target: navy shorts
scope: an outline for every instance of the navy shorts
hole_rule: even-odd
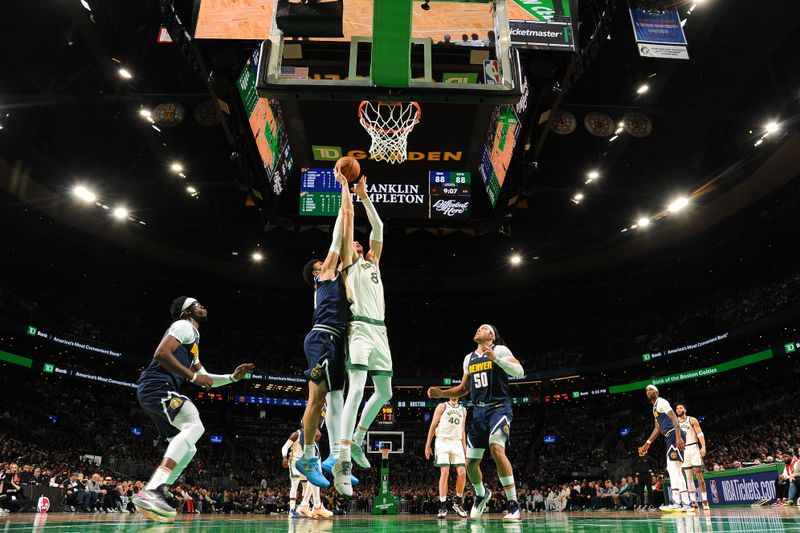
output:
[[[137,398],[142,408],[148,415],[154,423],[160,435],[167,440],[175,436],[181,431],[173,425],[173,420],[186,402],[192,403],[189,398],[175,391],[173,386],[165,382],[152,382],[150,383],[143,383],[137,386]]]
[[[318,384],[326,381],[329,391],[343,390],[345,382],[345,373],[346,341],[343,334],[338,335],[328,331],[313,328],[304,339],[304,350],[307,358],[308,368],[304,373],[307,379]]]
[[[510,404],[502,403],[497,405],[489,407],[479,407],[477,406],[473,408],[472,417],[467,434],[467,444],[468,448],[472,448],[485,449],[489,448],[490,438],[496,431],[501,431],[507,443],[510,439],[510,428],[513,417],[512,407]]]
[[[674,429],[665,436],[667,453],[666,454],[668,461],[678,461],[683,463],[684,459],[683,451],[679,449],[676,444],[676,435]],[[684,443],[686,442],[686,433],[681,429],[681,433]]]

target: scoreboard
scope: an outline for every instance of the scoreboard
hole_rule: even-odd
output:
[[[412,173],[391,177],[374,177],[369,180],[367,186],[367,193],[381,216],[393,218],[406,218],[465,219],[470,217],[471,189],[471,173],[459,171],[429,171],[425,174]],[[299,203],[299,214],[304,216],[333,217],[337,215],[341,205],[341,185],[335,180],[332,168],[308,168],[302,170]],[[353,194],[354,205],[360,203],[359,199]]]
[[[470,213],[470,202],[471,172],[434,171],[429,171],[430,204],[429,213],[429,218],[468,218]]]

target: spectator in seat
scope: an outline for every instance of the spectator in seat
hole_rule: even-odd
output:
[[[84,505],[85,493],[85,486],[78,478],[78,474],[73,472],[64,486],[66,490],[65,497],[66,504],[70,511],[74,512],[79,509],[85,512],[88,512]]]

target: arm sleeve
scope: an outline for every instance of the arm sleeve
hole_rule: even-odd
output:
[[[178,320],[171,325],[166,334],[178,340],[182,344],[189,344],[195,340],[195,331],[192,325],[186,320]]]
[[[291,439],[287,439],[287,440],[281,449],[281,455],[283,458],[287,458],[289,450],[290,450],[293,444],[293,442]]]
[[[368,196],[362,200],[362,202],[365,208],[367,216],[371,226],[370,241],[382,242],[383,230],[383,224],[374,206]]]
[[[340,208],[334,227],[332,237],[332,242],[329,251],[334,252],[341,255],[341,251],[343,228],[343,218],[341,209]]]
[[[494,351],[496,358],[495,363],[501,368],[510,376],[519,378],[525,375],[524,370],[521,364],[517,362],[513,362],[510,360],[513,356],[512,352],[505,346],[500,345],[495,347]]]
[[[213,384],[210,388],[215,388],[223,386],[238,381],[234,379],[232,374],[226,374],[222,375],[218,374],[212,374],[206,371],[205,367],[201,367],[197,374],[203,375],[207,375],[213,380]]]
[[[468,354],[465,358],[463,364],[463,373],[465,374],[469,374],[468,367],[469,369],[469,362],[471,355],[472,354]]]

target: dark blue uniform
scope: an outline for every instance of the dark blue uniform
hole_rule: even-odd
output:
[[[183,377],[176,376],[161,366],[157,360],[153,359],[145,370],[141,373],[137,382],[137,398],[144,411],[151,417],[161,436],[168,439],[176,435],[180,432],[172,423],[175,417],[186,402],[190,402],[189,398],[177,392],[184,381]],[[190,342],[180,345],[173,354],[178,361],[186,368],[190,368],[199,361],[199,333],[192,327],[194,335]],[[172,335],[176,327],[181,327],[185,330],[186,326],[176,322],[164,335]]]
[[[672,421],[667,414],[672,409],[668,401],[662,398],[658,398],[653,406],[653,415],[661,433],[666,438],[667,460],[676,461],[684,462],[683,452],[677,447],[676,430],[681,432],[682,439],[686,442],[686,434],[680,427],[675,428]]]
[[[306,378],[318,384],[327,381],[329,391],[344,389],[345,375],[344,369],[346,342],[345,336],[347,325],[351,318],[350,309],[342,276],[338,274],[335,279],[320,281],[315,278],[315,306],[312,318],[312,329],[304,339],[304,349],[308,363],[308,368],[304,373]]]
[[[510,439],[510,427],[513,417],[511,397],[509,393],[508,374],[485,355],[472,352],[464,361],[464,372],[470,381],[470,395],[474,407],[472,417],[467,434],[467,442],[468,448],[485,449],[489,447],[490,438],[496,431],[501,431],[506,442]],[[503,346],[493,346],[496,355],[501,356],[508,349]]]

